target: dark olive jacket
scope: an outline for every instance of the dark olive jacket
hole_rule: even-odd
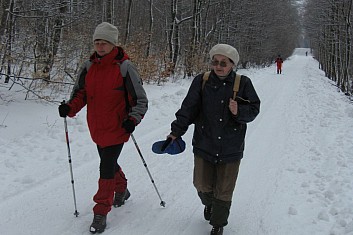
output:
[[[240,85],[236,100],[238,101],[238,113],[235,117],[229,110],[229,99],[233,97],[233,88],[236,74],[233,70],[224,80],[219,79],[215,73],[211,71],[209,78],[202,89],[203,78],[203,74],[196,76],[193,81],[185,98],[182,103],[181,107],[176,113],[176,120],[171,123],[171,134],[177,137],[184,135],[190,125],[195,123],[193,138],[192,142],[194,154],[199,156],[213,163],[225,163],[238,160],[243,157],[244,145],[244,141],[247,127],[247,123],[253,121],[260,111],[260,100],[249,78],[245,76],[241,77]]]

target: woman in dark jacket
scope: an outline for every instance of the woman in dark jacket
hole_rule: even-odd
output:
[[[228,220],[233,193],[238,173],[240,162],[243,156],[245,135],[246,133],[247,123],[253,121],[258,114],[260,109],[260,101],[250,79],[245,76],[241,76],[239,90],[235,99],[233,99],[233,92],[236,74],[233,70],[236,66],[239,60],[239,54],[235,48],[226,44],[217,44],[210,51],[211,64],[212,69],[206,82],[202,73],[195,77],[190,87],[187,95],[183,101],[181,107],[176,113],[176,120],[171,123],[171,133],[168,137],[175,139],[185,134],[190,124],[195,124],[195,127],[192,141],[194,157],[194,177],[193,182],[195,187],[202,202],[205,206],[204,211],[204,217],[213,226],[211,234],[223,235],[223,227],[228,224]]]

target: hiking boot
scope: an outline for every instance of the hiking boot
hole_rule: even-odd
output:
[[[114,201],[113,202],[113,206],[115,207],[119,207],[123,205],[124,205],[125,202],[130,196],[131,195],[128,189],[124,190],[126,191],[120,193],[118,192],[115,193]]]
[[[223,235],[223,227],[213,226],[212,230],[211,231],[210,235]]]
[[[93,221],[90,227],[90,232],[94,234],[97,233],[95,232],[101,233],[105,230],[106,226],[106,215],[101,215],[95,214],[93,220]]]
[[[205,220],[209,221],[211,217],[212,213],[212,207],[210,206],[205,206],[204,211],[204,216]]]

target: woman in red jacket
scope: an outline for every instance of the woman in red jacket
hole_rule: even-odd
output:
[[[94,218],[90,228],[90,232],[95,233],[104,231],[106,226],[106,219],[112,205],[116,207],[123,205],[125,200],[129,199],[130,193],[127,188],[127,181],[123,172],[117,161],[125,142],[127,142],[136,125],[139,124],[148,108],[148,102],[144,88],[143,89],[141,79],[135,67],[130,61],[128,56],[121,47],[116,46],[118,41],[118,29],[114,26],[104,21],[96,27],[93,37],[94,47],[95,51],[88,61],[84,63],[80,71],[68,103],[59,106],[59,113],[61,117],[74,117],[83,107],[87,105],[87,121],[92,139],[97,145],[98,152],[100,157],[100,177],[98,183],[98,190],[93,199],[96,204],[93,209],[94,214]]]

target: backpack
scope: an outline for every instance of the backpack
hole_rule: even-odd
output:
[[[240,83],[241,79],[241,75],[240,74],[236,74],[235,79],[233,90],[233,100],[237,99],[236,98],[237,93],[239,90]],[[210,71],[206,71],[208,72],[205,72],[203,76],[202,89],[203,90],[206,83],[209,77]]]

